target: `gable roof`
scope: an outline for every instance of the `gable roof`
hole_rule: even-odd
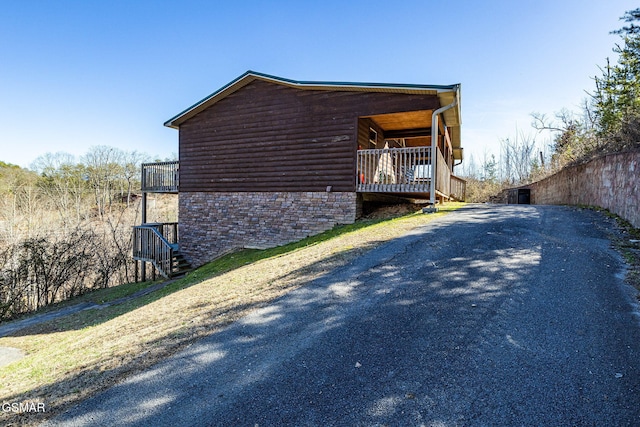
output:
[[[326,82],[314,81],[297,81],[261,73],[249,70],[237,78],[210,95],[201,100],[164,123],[165,126],[178,129],[181,124],[217,102],[252,82],[258,80],[274,83],[300,89],[309,90],[352,91],[429,95],[434,95],[438,96],[441,106],[446,106],[457,100],[456,106],[443,113],[446,125],[451,129],[452,144],[455,150],[460,150],[460,127],[461,123],[460,106],[460,84],[446,85],[393,84],[385,83]]]

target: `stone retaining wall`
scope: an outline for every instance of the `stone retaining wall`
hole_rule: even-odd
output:
[[[179,204],[180,249],[194,266],[199,266],[229,251],[241,248],[264,248],[278,246],[329,230],[337,224],[354,223],[361,204],[355,192],[181,192]]]
[[[531,188],[531,203],[540,204],[562,204],[599,206],[605,208],[627,220],[635,227],[640,227],[640,187],[638,178],[640,173],[640,151],[634,151],[606,155],[595,159],[585,164],[568,167],[555,174],[523,188]]]

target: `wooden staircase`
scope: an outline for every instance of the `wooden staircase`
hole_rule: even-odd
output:
[[[166,224],[158,223],[152,223],[133,227],[133,258],[137,261],[148,262],[152,264],[159,274],[168,279],[185,274],[193,268],[189,262],[179,250],[177,234],[177,223],[170,223]]]
[[[171,268],[170,277],[174,277],[181,276],[192,270],[192,267],[188,260],[178,250],[174,250],[172,260],[172,266]]]

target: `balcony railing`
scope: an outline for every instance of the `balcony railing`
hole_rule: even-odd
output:
[[[390,193],[397,192],[430,192],[431,170],[430,147],[415,147],[410,148],[375,149],[359,150],[357,154],[357,192],[386,192]]]
[[[432,164],[431,159],[431,146],[421,147],[357,150],[357,166],[356,187],[358,192],[385,193],[430,193],[431,189]],[[463,200],[466,186],[465,181],[452,175],[450,168],[440,150],[436,149],[436,177],[435,188],[437,193],[441,197]]]
[[[179,161],[170,161],[166,162],[146,163],[142,165],[141,187],[143,192],[170,193],[177,193],[179,185]]]

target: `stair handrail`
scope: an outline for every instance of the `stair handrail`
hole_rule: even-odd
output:
[[[144,225],[134,226],[133,241],[133,255],[134,259],[151,262],[162,276],[169,279],[174,271],[172,266],[174,253],[174,247],[162,234],[158,229],[156,225]]]

